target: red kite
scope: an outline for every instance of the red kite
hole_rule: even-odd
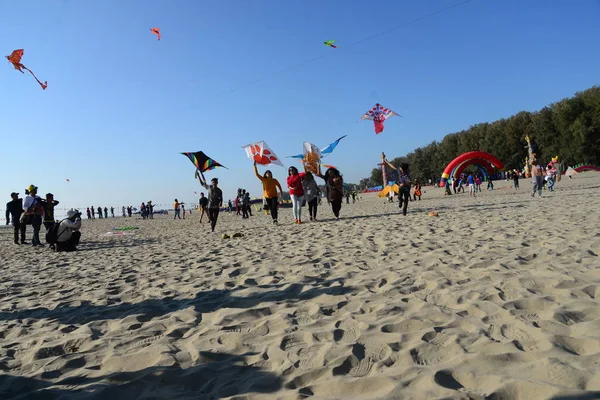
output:
[[[21,58],[23,57],[24,51],[23,49],[19,49],[13,51],[10,56],[6,56],[10,63],[13,64],[14,68],[24,74],[24,69],[28,71],[36,80],[44,91],[47,87],[47,80],[43,83],[37,78],[33,72],[24,66],[21,62]]]
[[[150,28],[150,29],[152,33],[157,35],[159,42],[161,37],[160,31],[160,28]]]

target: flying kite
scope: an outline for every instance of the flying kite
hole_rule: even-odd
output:
[[[152,33],[157,35],[159,42],[161,37],[160,31],[160,28],[150,28],[150,29]]]
[[[336,48],[338,47],[334,44],[335,40],[328,40],[324,42],[325,45],[330,47],[332,48]]]
[[[260,141],[243,146],[248,158],[261,165],[265,165],[274,164],[279,166],[284,167],[284,166],[275,153],[269,147],[265,141]]]
[[[304,150],[302,154],[291,156],[291,158],[298,158],[303,164],[306,170],[311,172],[318,173],[318,169],[321,163],[321,159],[329,154],[331,154],[340,141],[348,135],[344,135],[329,145],[322,149],[317,148],[316,146],[308,142],[304,142],[303,147]]]
[[[10,55],[6,57],[10,63],[14,66],[14,68],[24,74],[23,70],[27,70],[36,80],[44,91],[47,87],[47,80],[43,83],[37,78],[33,72],[24,66],[21,62],[21,58],[23,57],[24,51],[23,49],[19,49],[13,51]]]
[[[209,157],[201,151],[192,153],[188,152],[181,153],[189,158],[190,160],[196,167],[195,177],[199,179],[201,184],[206,182],[203,173],[207,171],[212,170],[218,167],[227,168]]]
[[[381,133],[384,129],[384,121],[394,116],[401,116],[400,114],[396,113],[389,109],[384,107],[378,103],[375,106],[364,114],[359,121],[362,120],[373,120],[374,122],[375,133],[377,134]]]

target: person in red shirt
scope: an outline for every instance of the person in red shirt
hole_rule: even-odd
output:
[[[304,191],[302,183],[305,173],[299,173],[296,167],[291,166],[288,171],[287,185],[289,189],[289,191],[292,203],[294,219],[296,224],[301,224],[301,209],[304,195]]]

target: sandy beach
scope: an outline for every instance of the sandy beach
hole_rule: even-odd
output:
[[[410,202],[407,217],[372,193],[355,204],[342,204],[342,219],[335,222],[325,200],[319,210],[319,221],[293,225],[291,209],[281,209],[280,226],[273,226],[268,216],[258,212],[247,221],[223,212],[214,234],[207,223],[200,224],[196,212],[182,221],[160,216],[151,221],[131,218],[84,221],[80,250],[75,253],[53,253],[44,248],[13,245],[10,229],[0,230],[0,398],[5,399],[300,399],[568,399],[600,397],[600,227],[600,174],[590,172],[557,182],[555,192],[531,199],[529,179],[521,179],[521,191],[512,190],[512,182],[495,181],[497,190],[480,192],[475,199],[465,194],[443,197],[443,189],[426,187],[422,201]],[[101,236],[116,227],[137,226],[130,236]],[[221,234],[243,233],[243,238],[221,239]],[[438,211],[439,217],[428,217],[427,211]]]

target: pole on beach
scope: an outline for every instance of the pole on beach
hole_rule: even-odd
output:
[[[386,168],[385,157],[386,157],[384,152],[383,151],[381,156],[382,160],[382,163],[378,165],[381,165],[383,181],[383,188],[387,187],[387,177]]]

